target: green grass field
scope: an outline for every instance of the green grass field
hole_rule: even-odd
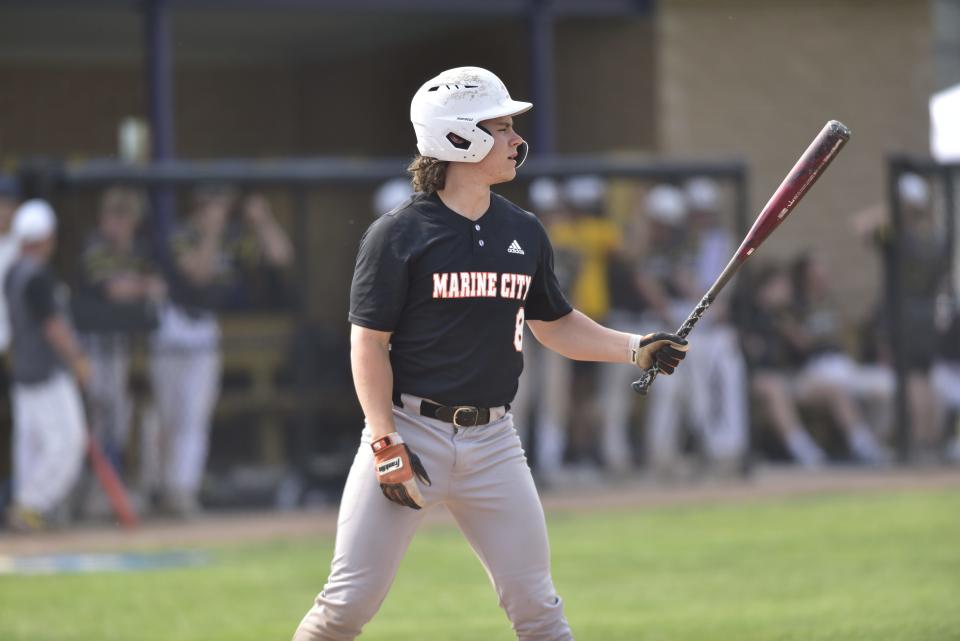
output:
[[[687,641],[860,640],[947,641],[960,638],[960,495],[946,491],[788,499],[770,503],[672,508],[588,515],[560,514],[550,519],[555,581],[567,604],[567,613],[578,641]],[[213,550],[213,562],[205,567],[124,574],[0,577],[0,638],[4,641],[175,641],[286,641],[326,577],[333,541],[326,539],[268,544],[226,546]],[[384,606],[361,638],[372,640],[505,641],[514,637],[479,564],[457,530],[437,525],[419,533]]]

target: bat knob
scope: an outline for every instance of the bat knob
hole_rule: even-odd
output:
[[[653,377],[649,371],[644,371],[638,380],[634,381],[631,385],[634,391],[643,396],[647,396],[650,385],[652,383]]]

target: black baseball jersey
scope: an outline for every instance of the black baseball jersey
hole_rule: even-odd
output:
[[[395,392],[412,394],[448,405],[500,406],[512,402],[523,366],[521,350],[524,320],[557,320],[573,310],[560,290],[553,268],[553,251],[544,228],[533,214],[526,212],[499,195],[491,194],[491,206],[481,218],[473,222],[446,207],[437,195],[415,194],[409,201],[375,221],[362,238],[351,289],[349,322],[370,329],[392,332],[390,352]]]
[[[45,382],[52,376],[66,367],[63,361],[46,336],[44,326],[49,319],[59,314],[66,318],[66,292],[58,283],[49,267],[28,256],[23,256],[12,264],[5,277],[4,288],[10,319],[12,334],[11,346],[13,356],[12,373],[14,382],[27,385]]]

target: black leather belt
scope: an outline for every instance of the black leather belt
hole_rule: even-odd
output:
[[[490,408],[480,408],[472,406],[445,406],[422,400],[420,406],[420,415],[450,423],[458,427],[472,427],[486,424],[490,422]]]

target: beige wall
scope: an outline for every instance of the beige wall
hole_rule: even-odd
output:
[[[598,153],[623,150],[651,150],[656,142],[655,121],[654,26],[651,20],[596,19],[570,18],[558,22],[556,33],[556,77],[557,150],[566,153]]]
[[[931,26],[928,2],[899,0],[847,0],[825,1],[783,0],[743,0],[715,2],[704,0],[661,0],[658,21],[658,121],[661,150],[675,156],[739,155],[748,161],[752,176],[750,185],[753,209],[757,212],[825,121],[834,118],[846,123],[854,133],[850,143],[796,211],[757,257],[784,256],[806,247],[821,248],[833,265],[836,285],[852,318],[862,313],[879,289],[879,262],[852,233],[850,213],[879,201],[884,195],[885,155],[895,151],[926,153],[928,124],[926,101],[931,89]]]

